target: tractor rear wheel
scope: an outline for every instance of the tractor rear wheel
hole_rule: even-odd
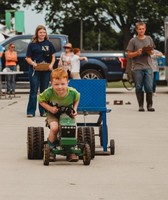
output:
[[[43,164],[46,166],[48,166],[50,161],[50,149],[49,144],[44,144],[44,151],[43,160]]]
[[[95,135],[94,128],[92,127],[84,127],[83,130],[85,137],[85,142],[89,144],[91,152],[91,159],[94,159],[95,155]]]
[[[43,157],[43,151],[44,135],[44,131],[43,127],[28,127],[27,138],[27,155],[28,159],[42,159]]]
[[[94,159],[95,155],[95,135],[94,128],[92,127],[78,127],[78,141],[79,145],[81,144],[85,144],[85,143],[89,144],[91,151],[91,159]]]
[[[82,127],[78,127],[77,131],[77,135],[78,147],[79,148],[82,150],[83,150],[83,146],[85,142],[85,134],[84,136],[83,128]],[[81,160],[84,158],[81,156],[79,156],[79,159]]]
[[[85,144],[83,150],[83,164],[86,165],[90,165],[91,157],[91,152],[89,144]]]
[[[82,127],[78,127],[77,134],[78,145],[79,144],[84,144],[85,140],[84,131],[83,133],[83,128]]]

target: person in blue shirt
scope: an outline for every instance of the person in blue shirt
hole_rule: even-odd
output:
[[[38,92],[42,93],[42,92],[49,87],[50,74],[53,69],[53,68],[55,61],[55,52],[56,52],[55,48],[51,42],[49,40],[46,29],[43,25],[39,25],[36,29],[35,34],[32,41],[28,46],[26,57],[26,60],[30,66],[29,67],[29,72],[30,90],[29,99],[27,109],[27,117],[34,117],[35,115],[37,103],[37,98],[38,88],[40,91]],[[35,68],[38,64],[39,63],[49,63],[49,67],[48,65],[49,70],[47,71],[36,71]],[[45,111],[39,104],[39,108],[40,116],[45,116]]]
[[[2,59],[1,59],[3,55],[4,49],[4,47],[0,45],[0,71],[2,71]],[[0,86],[2,86],[1,83],[1,75],[0,78]],[[2,88],[0,88],[0,91],[2,95]]]

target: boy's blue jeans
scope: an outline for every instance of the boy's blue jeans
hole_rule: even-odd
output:
[[[27,114],[33,114],[31,115],[35,116],[35,113],[37,105],[37,100],[38,88],[41,94],[45,89],[47,89],[48,88],[50,79],[50,71],[34,71],[32,67],[29,67],[29,73],[30,89],[29,100],[27,108]],[[40,115],[43,115],[45,111],[44,110],[39,104],[39,109]]]
[[[137,70],[133,70],[133,77],[135,84],[136,93],[141,93],[145,90],[146,93],[152,93],[153,91],[153,70],[149,68],[150,69]]]

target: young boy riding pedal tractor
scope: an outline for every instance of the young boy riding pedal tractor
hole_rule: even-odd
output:
[[[77,130],[76,122],[75,121],[75,117],[77,114],[77,109],[79,102],[80,94],[74,89],[68,86],[68,75],[66,71],[62,69],[58,68],[51,73],[51,87],[46,90],[38,96],[38,100],[40,104],[47,112],[47,124],[50,129],[48,140],[44,143],[44,132],[43,128],[39,127],[28,127],[28,159],[42,159],[43,156],[44,165],[49,165],[49,161],[55,161],[56,154],[66,156],[70,162],[74,162],[78,161],[78,157],[83,158],[84,165],[90,165],[91,156],[93,159],[93,144],[92,149],[88,142],[87,137],[88,135],[83,132],[80,128]]]

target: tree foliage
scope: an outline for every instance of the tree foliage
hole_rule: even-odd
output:
[[[0,23],[5,24],[5,10],[11,10],[15,9],[20,5],[20,1],[18,0],[10,0],[8,1],[4,0],[0,0]]]
[[[34,4],[38,13],[45,9],[47,13],[45,18],[48,26],[55,32],[62,32],[68,28],[70,33],[73,34],[74,29],[74,35],[77,34],[75,31],[79,32],[79,27],[77,31],[76,29],[79,25],[79,21],[82,20],[84,21],[85,31],[86,35],[88,35],[99,30],[103,31],[103,35],[107,35],[111,33],[116,36],[117,40],[119,36],[121,41],[123,41],[120,49],[124,49],[127,45],[129,40],[134,34],[134,24],[138,21],[146,21],[148,29],[147,33],[153,36],[155,40],[159,40],[160,36],[164,36],[164,19],[168,12],[168,7],[167,0],[129,0],[87,0],[89,1],[81,0],[49,0],[45,1],[41,0],[25,0],[25,4]],[[118,29],[120,33],[110,28],[113,24],[113,29]],[[90,28],[86,29],[89,23]],[[79,33],[77,37],[79,41]],[[110,36],[109,40],[113,39]],[[116,47],[119,47],[117,44]],[[113,33],[116,32],[116,34]]]

